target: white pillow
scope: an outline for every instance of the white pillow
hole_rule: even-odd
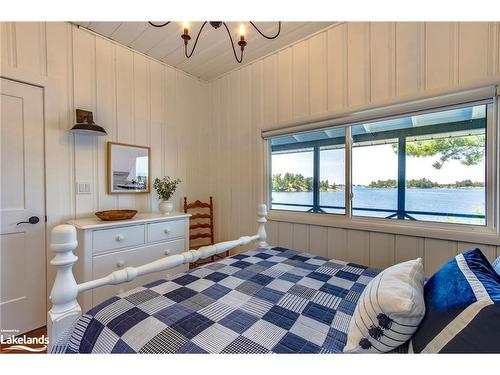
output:
[[[388,352],[408,341],[417,329],[425,314],[425,307],[423,289],[425,278],[422,259],[420,258],[389,267],[372,279],[360,296],[349,326],[347,343],[344,349],[344,353],[373,353]]]

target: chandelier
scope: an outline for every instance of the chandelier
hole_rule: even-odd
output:
[[[209,22],[205,21],[201,26],[196,37],[192,48],[190,52],[188,52],[188,44],[191,39],[190,33],[190,24],[186,20],[183,24],[183,33],[181,36],[184,42],[184,50],[186,58],[190,58],[193,54],[196,48],[200,35],[208,22],[214,29],[217,29],[224,25],[227,32],[234,56],[237,62],[240,63],[243,61],[243,57],[244,49],[247,44],[246,37],[246,33],[244,24],[240,24],[239,35],[239,40],[237,43],[240,48],[240,56],[238,57],[232,35],[226,22],[218,21],[211,21]],[[249,21],[252,27],[263,37],[270,40],[275,39],[278,37],[281,31],[281,22],[278,22],[278,29],[275,35],[266,35],[256,26],[254,22]],[[168,25],[172,21],[168,21],[163,23],[157,23],[149,22],[150,25],[157,28],[160,28]]]

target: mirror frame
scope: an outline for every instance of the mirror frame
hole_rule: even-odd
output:
[[[107,157],[106,176],[106,180],[107,194],[146,194],[150,193],[151,175],[151,149],[149,146],[145,146],[115,142],[107,141]],[[148,164],[148,171],[147,186],[146,190],[140,191],[112,191],[112,177],[111,173],[112,157],[112,149],[113,145],[115,145],[133,148],[138,148],[147,150]]]

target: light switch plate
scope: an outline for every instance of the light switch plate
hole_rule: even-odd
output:
[[[79,181],[77,184],[77,194],[91,194],[91,184],[86,182],[80,183]]]

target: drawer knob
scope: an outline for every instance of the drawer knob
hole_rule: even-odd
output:
[[[115,239],[116,241],[120,242],[124,240],[124,236],[121,234],[120,234],[116,236]]]
[[[172,231],[168,228],[165,228],[164,231],[165,234],[168,234]]]
[[[171,251],[170,250],[166,250],[165,249],[164,254],[167,256],[171,254]]]
[[[119,260],[116,265],[118,267],[116,268],[120,268],[124,267],[125,263],[123,260]]]

